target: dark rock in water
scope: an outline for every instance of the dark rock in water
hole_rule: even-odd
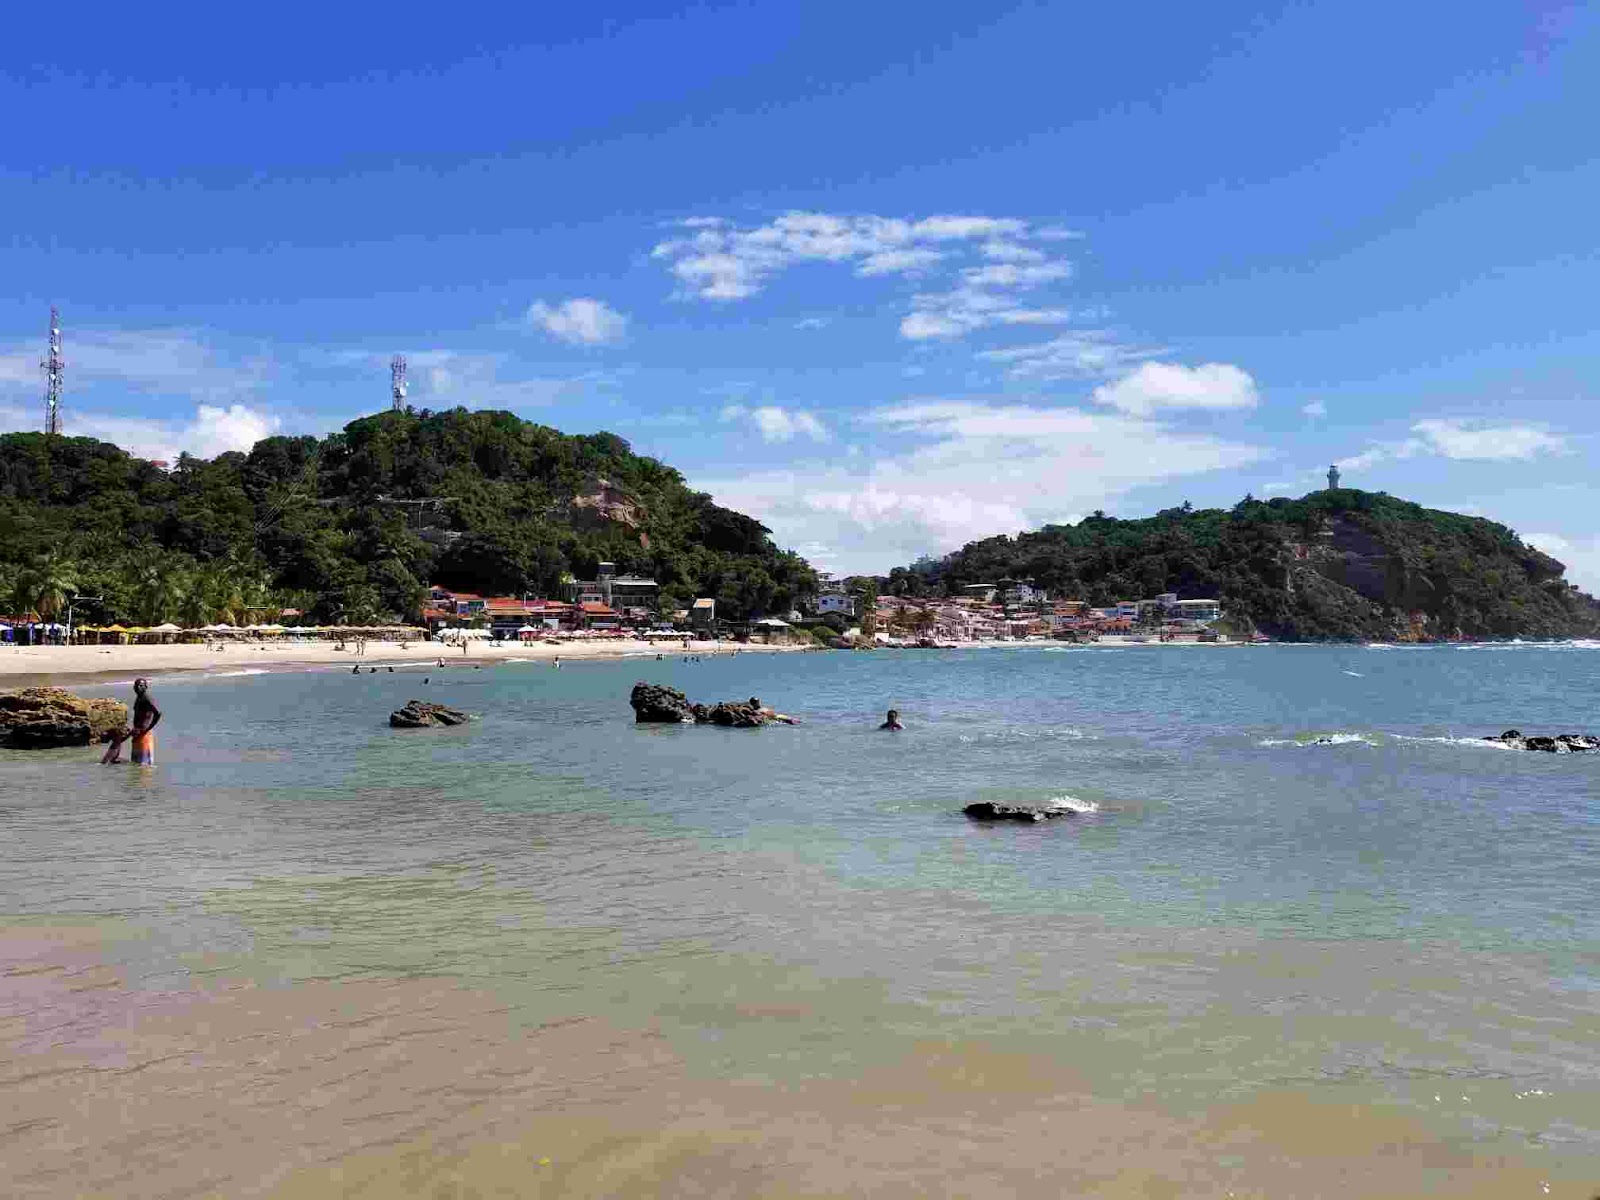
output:
[[[1037,822],[1075,814],[1075,810],[1064,806],[1045,803],[1035,804],[1010,804],[985,801],[968,805],[962,810],[967,817],[982,821],[1010,821]]]
[[[634,685],[630,695],[630,702],[639,723],[694,723],[697,716],[683,692],[661,685],[639,682]]]
[[[463,725],[469,720],[468,714],[442,705],[412,699],[402,708],[391,713],[390,727],[408,729]]]
[[[128,724],[128,705],[111,699],[83,699],[62,688],[40,687],[0,695],[0,745],[16,749],[42,749],[81,746],[110,740],[113,732],[122,730]]]
[[[766,711],[747,702],[721,702],[711,707],[706,716],[707,723],[724,727],[743,728],[754,728],[764,726],[768,720]]]
[[[1600,751],[1600,738],[1592,735],[1566,734],[1551,736],[1527,736],[1514,728],[1496,736],[1489,736],[1482,739],[1520,750],[1553,753],[1579,753]]]
[[[758,728],[774,722],[788,724],[798,723],[795,718],[776,713],[771,709],[744,700],[720,702],[713,705],[689,702],[684,693],[663,685],[641,682],[635,684],[630,695],[630,703],[635,712],[637,722],[688,723],[735,728]]]

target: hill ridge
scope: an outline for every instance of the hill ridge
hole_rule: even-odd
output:
[[[608,432],[572,436],[501,410],[389,411],[357,419],[329,437],[275,436],[210,460],[185,455],[167,471],[98,439],[17,433],[0,436],[0,607],[53,608],[70,590],[104,597],[100,617],[149,624],[281,603],[329,621],[418,615],[429,583],[487,594],[556,595],[566,577],[592,578],[598,561],[660,580],[662,607],[683,607],[696,596],[714,596],[720,614],[737,619],[787,609],[815,588],[815,574],[802,557],[774,545],[766,526],[689,488],[681,474]]]
[[[1264,501],[1248,496],[1231,510],[1171,508],[1147,518],[1121,520],[1097,513],[1074,525],[1050,525],[1030,533],[980,539],[940,560],[890,572],[886,591],[904,595],[938,593],[1000,577],[1032,579],[1056,595],[1073,595],[1098,605],[1174,591],[1181,598],[1218,598],[1226,619],[1239,629],[1292,640],[1432,640],[1461,637],[1564,637],[1600,635],[1600,603],[1564,580],[1565,565],[1521,541],[1512,529],[1488,519],[1429,508],[1379,492],[1342,488]]]

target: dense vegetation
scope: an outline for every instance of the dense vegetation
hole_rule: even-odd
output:
[[[1181,598],[1219,597],[1226,616],[1240,626],[1292,639],[1484,636],[1592,636],[1600,632],[1600,604],[1562,580],[1564,565],[1522,543],[1512,531],[1492,521],[1429,509],[1379,493],[1342,489],[1262,502],[1248,497],[1231,510],[1172,508],[1143,520],[1117,520],[1098,513],[1077,524],[974,542],[941,561],[893,571],[886,590],[903,595],[946,594],[967,583],[1030,578],[1056,596],[1082,598],[1098,605],[1174,591]]]
[[[103,597],[94,619],[153,624],[169,619],[190,625],[290,606],[320,621],[359,623],[418,615],[428,582],[483,594],[559,595],[564,577],[592,578],[600,560],[659,580],[663,607],[683,607],[695,596],[715,596],[720,616],[736,618],[780,612],[815,588],[815,574],[798,555],[777,549],[764,526],[689,489],[678,471],[633,451],[613,433],[572,437],[504,412],[391,412],[360,419],[330,437],[274,437],[210,461],[183,456],[169,472],[97,440],[17,433],[0,437],[0,609],[54,616],[73,592]]]

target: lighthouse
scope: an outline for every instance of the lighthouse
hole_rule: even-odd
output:
[[[1327,477],[1329,490],[1338,490],[1340,483],[1340,474],[1336,465],[1330,465]]]

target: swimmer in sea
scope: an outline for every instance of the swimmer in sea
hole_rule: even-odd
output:
[[[882,731],[898,731],[903,730],[903,726],[900,722],[898,712],[894,708],[887,711],[886,719],[878,728]]]

